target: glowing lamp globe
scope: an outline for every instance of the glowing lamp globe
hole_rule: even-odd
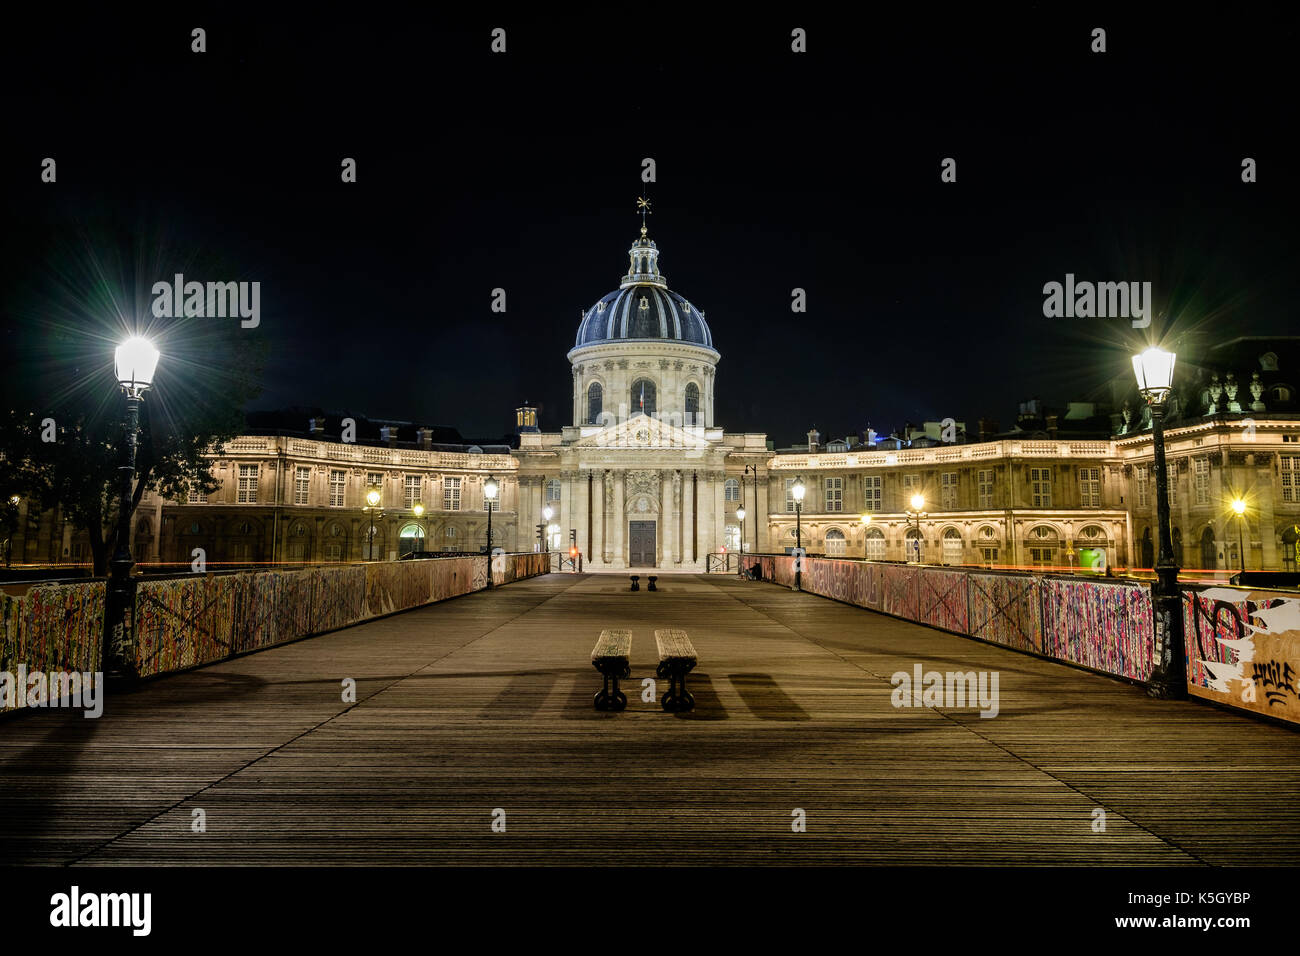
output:
[[[913,495],[911,499],[911,506],[914,511],[920,511],[923,509],[925,502],[924,496],[918,493]]]
[[[741,507],[736,510],[737,519],[743,521],[745,517],[746,513],[745,508]]]
[[[1232,509],[1238,516],[1243,515],[1246,509],[1246,502],[1240,498],[1232,500],[1231,505]]]
[[[378,506],[381,496],[380,492],[376,489],[371,488],[367,493],[365,497],[368,504],[372,507]]]
[[[797,502],[802,502],[806,493],[806,489],[801,477],[798,477],[794,482],[791,489],[793,498]]]
[[[497,498],[499,487],[497,481],[490,477],[484,482],[483,489],[484,497],[491,502]]]
[[[1132,357],[1134,371],[1140,393],[1150,401],[1162,402],[1172,387],[1173,376],[1176,354],[1153,346],[1140,354]]]
[[[128,389],[141,390],[151,387],[160,353],[147,338],[135,336],[128,339],[115,349],[115,370],[117,379],[121,386]]]

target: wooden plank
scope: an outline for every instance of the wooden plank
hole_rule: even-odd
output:
[[[660,661],[679,660],[693,662],[697,661],[697,654],[686,632],[679,629],[669,628],[655,630],[655,635]]]

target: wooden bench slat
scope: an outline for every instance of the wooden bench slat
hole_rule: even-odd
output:
[[[601,633],[592,652],[592,662],[610,658],[629,658],[632,638],[632,632],[628,629],[604,629]]]
[[[682,660],[697,661],[697,655],[692,643],[684,630],[670,628],[654,630],[660,660]]]

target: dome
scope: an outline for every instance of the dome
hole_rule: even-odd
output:
[[[643,225],[640,236],[629,250],[630,266],[618,289],[604,296],[584,314],[576,336],[575,348],[625,340],[669,340],[713,348],[711,333],[701,312],[682,296],[669,290],[657,266],[658,248],[647,236]]]

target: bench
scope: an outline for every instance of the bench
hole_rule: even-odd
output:
[[[661,698],[661,703],[665,711],[691,710],[694,705],[694,697],[686,690],[685,677],[697,664],[697,654],[685,631],[678,629],[655,629],[655,636],[660,661],[656,673],[659,678],[669,677],[670,685]]]
[[[619,689],[618,681],[631,675],[629,662],[632,634],[628,629],[604,629],[601,633],[592,652],[591,659],[594,667],[604,676],[603,690],[594,696],[595,709],[620,711],[626,708],[627,698]]]
[[[639,581],[640,575],[630,575],[631,584],[630,589],[632,591],[640,591]]]
[[[657,590],[656,586],[657,576],[655,575],[649,575],[648,578],[648,585],[647,590],[653,592]]]

